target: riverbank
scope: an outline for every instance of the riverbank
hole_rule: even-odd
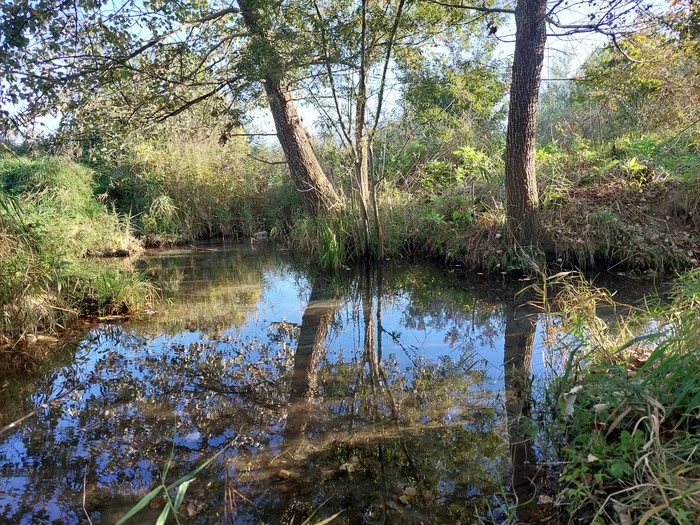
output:
[[[580,281],[565,283],[563,292],[551,302],[562,321],[561,347],[568,355],[565,371],[548,390],[548,398],[558,400],[559,407],[554,434],[559,433],[558,457],[563,462],[558,479],[557,506],[564,510],[567,520],[580,519],[593,523],[696,523],[700,516],[700,292],[700,271],[696,270],[680,276],[674,287],[670,304],[653,308],[638,306],[637,316],[646,321],[640,324],[628,319],[604,323],[596,313],[596,307],[617,305],[608,291],[587,286]]]
[[[248,242],[258,231],[267,231],[269,238],[325,266],[340,267],[355,262],[362,237],[351,201],[334,216],[315,218],[304,215],[299,198],[281,167],[262,170],[250,162],[234,164],[235,149],[219,158],[209,146],[158,147],[143,145],[135,149],[130,160],[93,169],[58,157],[5,157],[0,160],[0,302],[3,306],[0,332],[6,339],[60,327],[79,316],[126,312],[146,304],[156,292],[128,262],[104,264],[89,261],[90,257],[136,253],[144,246],[188,244],[212,237]],[[370,250],[384,258],[427,259],[484,273],[540,271],[544,264],[555,270],[567,268],[664,273],[697,266],[700,259],[700,191],[690,152],[649,146],[649,140],[617,144],[613,154],[586,146],[564,152],[550,148],[539,150],[544,253],[526,253],[514,247],[506,234],[502,176],[485,176],[473,167],[474,159],[489,159],[470,150],[455,157],[453,165],[432,162],[417,170],[411,179],[383,179],[376,189],[381,230],[370,239]]]
[[[78,317],[121,314],[145,304],[155,297],[155,289],[134,268],[130,260],[107,260],[103,258],[139,253],[143,245],[134,235],[129,218],[119,214],[96,193],[95,175],[92,170],[60,158],[42,157],[37,159],[21,158],[1,158],[0,166],[0,344],[27,334],[50,332],[67,327]]]

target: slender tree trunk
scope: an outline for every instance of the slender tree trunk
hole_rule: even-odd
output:
[[[369,172],[369,141],[365,124],[367,97],[366,78],[367,73],[366,62],[366,0],[362,0],[361,13],[360,68],[358,83],[358,94],[356,104],[355,141],[355,174],[359,193],[361,226],[363,235],[362,244],[362,254],[369,255],[369,215],[368,211],[370,199]]]
[[[339,207],[341,203],[339,196],[324,172],[314,152],[308,135],[302,124],[289,91],[282,79],[284,72],[275,71],[269,73],[262,79],[279,140],[289,167],[291,178],[300,194],[307,210],[314,215],[331,211]],[[264,38],[258,26],[258,14],[251,6],[248,0],[238,0],[244,22],[251,34]],[[266,43],[271,49],[271,43]]]
[[[363,314],[364,334],[364,354],[363,359],[369,368],[371,383],[376,395],[376,390],[381,382],[380,361],[376,341],[374,309],[373,294],[374,273],[371,263],[365,262],[362,272],[361,281],[361,298]]]
[[[517,500],[517,516],[520,523],[528,523],[538,506],[533,502],[535,488],[534,481],[538,471],[530,431],[532,425],[531,414],[531,367],[536,325],[536,317],[520,300],[507,307],[506,318],[504,352],[504,364],[507,422],[511,457],[512,475],[511,489]]]
[[[508,226],[516,241],[522,246],[539,246],[540,223],[539,210],[539,200],[535,170],[535,156],[538,100],[546,38],[546,29],[545,20],[547,5],[546,0],[518,0],[515,12],[516,30],[515,50],[512,71],[512,77],[506,147],[506,206]]]
[[[367,136],[364,135],[357,138],[356,145],[355,174],[358,187],[360,210],[360,217],[362,233],[362,239],[361,254],[368,255],[370,251],[370,237],[369,214],[370,193],[369,186],[369,164],[368,157],[369,153]]]

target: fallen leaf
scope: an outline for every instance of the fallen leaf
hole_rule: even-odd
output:
[[[540,494],[538,497],[538,500],[540,504],[547,505],[553,504],[554,500],[554,498],[548,495],[544,494]]]
[[[615,503],[612,508],[618,513],[620,517],[620,521],[621,525],[632,525],[632,520],[628,508],[621,504]]]
[[[606,403],[598,403],[600,404],[595,404],[593,407],[595,413],[598,414],[608,409],[609,405]]]
[[[349,474],[358,470],[360,466],[360,461],[358,456],[353,456],[347,461],[349,462],[343,463],[340,467],[340,471],[347,471]]]

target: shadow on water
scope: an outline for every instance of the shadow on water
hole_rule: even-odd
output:
[[[123,323],[93,327],[57,353],[32,381],[5,378],[0,408],[0,427],[37,408],[37,414],[0,436],[0,523],[50,523],[115,523],[138,499],[158,484],[169,461],[169,481],[193,469],[230,442],[234,444],[191,484],[180,512],[180,523],[288,523],[317,522],[341,512],[333,523],[468,523],[504,520],[503,487],[510,487],[518,521],[533,524],[542,514],[533,490],[540,475],[531,429],[532,381],[547,381],[559,365],[544,343],[541,322],[523,299],[513,300],[518,287],[463,277],[426,265],[390,265],[328,274],[304,267],[276,250],[208,249],[163,252],[141,260],[145,271],[164,291],[165,298],[157,314]],[[132,522],[154,524],[165,502],[159,497]],[[69,395],[48,407],[41,404],[73,388]]]

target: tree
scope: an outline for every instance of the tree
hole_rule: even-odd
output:
[[[377,178],[374,174],[372,158],[373,146],[381,121],[389,91],[402,82],[396,73],[425,62],[424,54],[440,46],[451,47],[456,55],[467,47],[466,42],[474,34],[477,21],[459,12],[430,3],[412,3],[405,0],[358,1],[346,3],[329,0],[322,2],[314,0],[315,17],[311,22],[316,40],[316,47],[321,53],[323,60],[312,68],[306,91],[320,113],[322,124],[334,138],[335,142],[349,151],[357,190],[360,224],[363,240],[358,249],[358,253],[370,255],[370,223],[374,223],[376,237],[382,239],[376,193]],[[375,247],[379,253],[381,245],[380,241]]]
[[[47,113],[66,115],[94,92],[105,86],[115,86],[125,81],[135,83],[142,88],[141,96],[123,99],[123,106],[131,108],[127,123],[138,122],[137,115],[161,120],[178,114],[195,105],[216,97],[222,100],[222,113],[238,121],[244,112],[238,105],[247,98],[256,100],[260,84],[265,92],[292,178],[309,212],[313,214],[329,211],[341,205],[339,197],[321,168],[298,116],[290,91],[290,73],[307,66],[312,50],[305,45],[302,36],[290,30],[290,16],[300,7],[291,3],[281,10],[265,0],[250,0],[222,8],[215,2],[192,3],[184,1],[142,3],[135,0],[124,0],[121,4],[50,2],[21,0],[13,4],[3,4],[2,36],[0,40],[0,58],[4,79],[0,93],[0,103],[15,105],[15,111],[4,109],[0,115],[5,125],[20,129]]]
[[[576,34],[587,33],[598,33],[608,37],[617,50],[624,56],[624,51],[617,42],[620,36],[634,33],[659,23],[663,18],[652,11],[659,8],[653,4],[646,4],[639,0],[606,0],[600,3],[593,0],[559,0],[549,3],[545,0],[517,0],[515,9],[477,5],[453,4],[436,0],[424,0],[445,6],[492,14],[514,14],[516,27],[506,146],[506,213],[508,226],[515,242],[523,248],[540,248],[540,226],[539,197],[535,172],[535,153],[539,94],[546,41],[548,36],[563,38]],[[560,16],[565,16],[571,22],[562,22]]]
[[[545,20],[547,8],[547,0],[518,0],[515,12],[516,33],[506,142],[505,180],[506,188],[506,209],[509,228],[517,243],[525,247],[539,247],[539,200],[537,182],[535,175],[535,155],[538,101],[546,38],[546,29]]]
[[[335,190],[323,171],[310,143],[308,133],[303,127],[295,106],[287,80],[270,66],[282,62],[266,31],[261,25],[260,18],[271,6],[257,0],[238,0],[246,27],[254,40],[254,44],[265,50],[265,54],[258,57],[269,65],[262,73],[262,81],[277,131],[278,137],[287,160],[292,178],[304,201],[308,210],[313,214],[331,211],[340,205],[340,200]]]

